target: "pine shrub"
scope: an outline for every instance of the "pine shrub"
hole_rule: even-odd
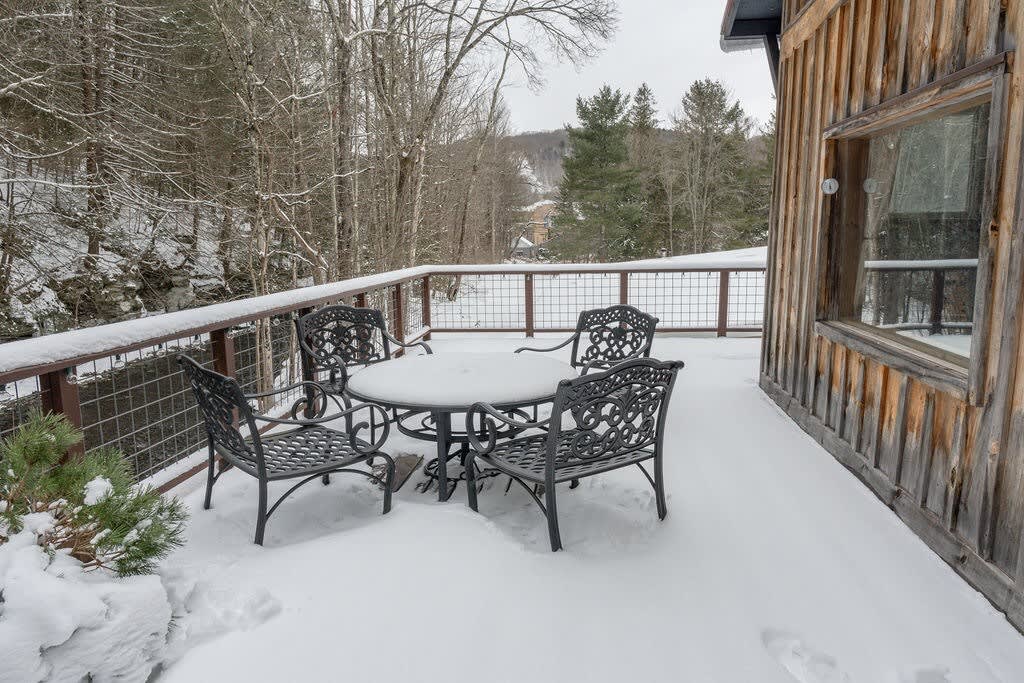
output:
[[[54,414],[37,414],[0,445],[0,545],[22,530],[30,518],[37,535],[37,542],[50,553],[67,551],[88,569],[107,568],[122,576],[152,573],[156,563],[181,543],[187,514],[178,499],[161,496],[155,489],[135,484],[123,455],[114,449],[95,449],[80,457],[64,458],[69,448],[81,441],[83,435],[62,416]]]

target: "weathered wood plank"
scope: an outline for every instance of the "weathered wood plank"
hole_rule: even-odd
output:
[[[997,36],[1001,9],[1001,0],[968,0],[966,31],[967,38],[966,45],[966,60],[968,64],[991,56],[996,53]]]
[[[790,289],[792,295],[788,307],[787,324],[791,332],[786,351],[787,373],[784,385],[792,394],[799,396],[798,383],[802,372],[804,343],[802,322],[804,309],[804,296],[807,278],[807,223],[812,213],[809,200],[812,172],[808,172],[808,168],[813,168],[814,143],[818,136],[815,127],[813,106],[816,97],[812,96],[802,106],[801,136],[802,144],[798,157],[801,169],[794,197],[792,271]],[[804,93],[820,92],[820,76],[818,72],[820,61],[817,50],[818,40],[816,32],[804,49],[805,63]]]
[[[803,211],[806,219],[802,226],[806,246],[803,250],[807,255],[804,273],[802,277],[798,315],[799,334],[798,369],[795,385],[798,397],[805,405],[806,378],[813,339],[813,325],[817,317],[820,288],[819,260],[824,238],[820,225],[823,201],[823,196],[819,188],[819,181],[823,177],[826,152],[821,135],[830,109],[834,108],[835,86],[838,76],[840,50],[839,39],[839,14],[828,21],[827,26],[815,34],[815,51],[818,55],[816,92],[807,136],[811,142],[808,163],[812,171],[804,174],[808,181],[804,191]]]
[[[833,356],[832,385],[830,389],[830,405],[828,425],[836,434],[841,434],[846,409],[845,400],[847,393],[847,371],[848,367],[847,356],[847,348],[838,345]]]
[[[930,81],[931,65],[931,42],[933,38],[935,17],[938,9],[937,4],[934,0],[913,0],[913,6],[909,28],[910,35],[907,45],[907,65],[905,77],[906,89],[915,89]]]
[[[909,381],[907,375],[896,372],[890,372],[887,377],[886,395],[890,398],[883,407],[883,425],[879,463],[879,467],[889,480],[895,483],[899,482],[899,475],[906,437],[907,405],[907,396],[909,389]]]
[[[870,27],[861,27],[859,31],[868,37],[869,48],[868,63],[864,73],[865,83],[865,95],[864,108],[874,107],[882,100],[883,79],[886,59],[886,41],[888,22],[889,0],[874,0]]]
[[[958,405],[955,421],[949,460],[947,468],[945,503],[943,510],[944,527],[952,532],[956,529],[963,482],[963,464],[968,432],[967,415],[967,407],[962,405]]]
[[[888,23],[886,28],[885,57],[881,88],[883,100],[889,100],[905,91],[905,82],[909,16],[911,5],[911,0],[890,0],[888,11]]]
[[[865,398],[867,377],[866,362],[865,358],[859,354],[855,354],[855,367],[848,405],[846,423],[847,430],[845,436],[847,440],[856,452],[862,452],[862,431],[865,409]]]
[[[867,28],[871,25],[873,6],[877,0],[856,0],[853,10],[853,26],[850,32],[850,38],[853,50],[853,60],[848,115],[857,114],[865,108],[865,89],[866,81],[865,76],[868,68],[870,40]]]

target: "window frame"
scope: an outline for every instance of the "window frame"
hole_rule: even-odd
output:
[[[1005,52],[832,124],[822,132],[825,145],[825,176],[839,180],[838,193],[824,197],[819,230],[823,240],[824,258],[817,281],[818,291],[815,333],[977,406],[984,402],[985,370],[988,354],[995,246],[999,232],[996,223],[1006,112],[1007,68],[1010,52]],[[869,138],[985,104],[990,104],[984,181],[981,201],[979,247],[975,289],[971,351],[968,358],[959,358],[910,338],[897,338],[867,324],[852,321],[863,288],[860,278],[860,250],[865,219],[865,204],[861,183],[867,172]]]

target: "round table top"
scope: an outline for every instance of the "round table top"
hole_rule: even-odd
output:
[[[371,365],[360,370],[350,378],[347,391],[358,399],[406,408],[443,409],[457,412],[459,408],[467,409],[477,401],[499,406],[526,405],[552,399],[560,381],[577,377],[579,373],[567,363],[547,355],[534,353],[453,352],[426,355],[408,356]]]

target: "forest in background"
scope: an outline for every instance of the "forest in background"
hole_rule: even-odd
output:
[[[521,153],[507,145],[508,119],[500,88],[510,68],[536,77],[541,54],[573,61],[586,60],[615,29],[614,5],[602,0],[7,0],[0,2],[0,325],[0,336],[10,338],[273,291],[420,263],[501,260],[510,241],[517,209],[529,200]]]
[[[605,85],[594,96],[577,98],[578,124],[568,127],[568,155],[563,161],[564,173],[557,191],[557,226],[547,247],[558,259],[580,261],[610,261],[714,251],[765,244],[767,236],[775,137],[774,117],[759,129],[720,81],[705,79],[692,83],[664,128],[658,118],[654,92],[644,83],[632,96]]]
[[[501,90],[514,73],[540,82],[543,60],[586,61],[612,35],[617,20],[612,0],[0,0],[0,211],[0,339],[9,339],[234,299],[418,264],[502,262],[529,219],[520,209],[542,196],[560,193],[563,209],[548,257],[578,260],[611,260],[758,243],[766,223],[770,143],[743,115],[710,138],[726,140],[722,175],[742,203],[723,213],[723,194],[712,194],[705,238],[694,239],[692,212],[683,200],[700,188],[681,189],[681,180],[706,173],[706,168],[683,171],[682,118],[667,129],[654,116],[653,94],[643,89],[632,99],[610,92],[579,101],[585,105],[614,94],[619,100],[608,121],[586,120],[566,130],[513,136]],[[602,157],[588,150],[586,131],[589,124],[605,127],[592,141],[610,153]],[[560,183],[564,155],[569,171]]]

